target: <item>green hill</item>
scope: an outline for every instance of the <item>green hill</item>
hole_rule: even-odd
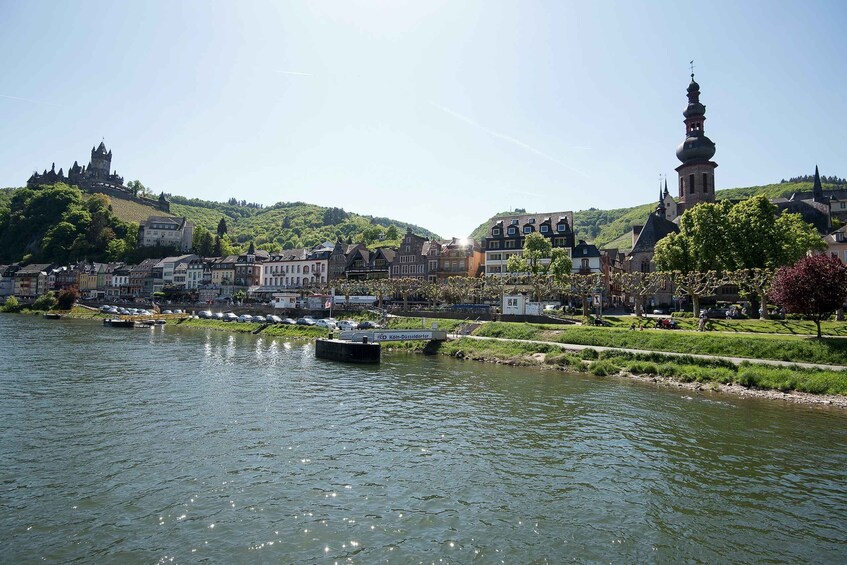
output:
[[[222,217],[226,223],[229,240],[234,244],[246,247],[251,241],[259,248],[271,251],[294,248],[313,247],[327,241],[333,242],[339,237],[357,242],[363,241],[374,247],[389,245],[397,245],[408,227],[416,234],[431,238],[438,238],[437,234],[419,226],[386,218],[368,216],[345,211],[340,208],[329,208],[301,202],[279,203],[269,207],[246,206],[170,196],[172,213],[185,217],[194,222],[197,226],[214,234]]]
[[[591,241],[601,248],[616,248],[624,250],[631,248],[631,231],[633,225],[644,223],[648,214],[655,209],[656,202],[633,207],[608,210],[591,209],[574,212],[574,226],[577,238]],[[717,200],[730,199],[742,199],[761,194],[771,198],[788,197],[795,192],[812,191],[812,182],[785,182],[767,185],[719,190],[716,194]],[[478,239],[486,236],[488,227],[496,218],[509,215],[509,212],[494,216],[476,228],[471,236]],[[824,183],[824,191],[845,187]]]

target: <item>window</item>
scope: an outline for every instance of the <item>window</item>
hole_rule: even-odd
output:
[[[585,258],[584,257],[581,261],[581,269],[584,270],[588,270],[589,268],[589,259]]]
[[[532,226],[526,225],[528,226],[524,226],[523,231],[524,234],[528,234],[532,233],[533,229]]]
[[[694,187],[695,181],[695,175],[690,173],[689,178],[689,194],[694,194],[695,190],[695,185]]]
[[[703,189],[703,193],[708,193],[708,174],[706,173],[702,173]]]
[[[512,224],[510,225],[516,225],[520,222],[519,221],[518,219],[512,219],[510,223]]]
[[[530,218],[529,220],[529,224],[535,224],[535,218]]]
[[[549,231],[549,226],[547,225],[541,225],[540,228],[540,232],[543,233],[548,233]]]
[[[497,236],[501,235],[501,229],[499,228],[493,228],[492,231],[492,236]]]
[[[514,249],[515,247],[515,241],[506,241],[505,244],[505,248],[510,249]]]
[[[561,233],[561,232],[565,232],[566,225],[564,224],[557,224],[557,231]]]
[[[516,235],[517,231],[515,227],[509,227],[508,230],[508,235]]]
[[[489,249],[499,249],[500,247],[500,242],[498,241],[489,241],[488,244]]]

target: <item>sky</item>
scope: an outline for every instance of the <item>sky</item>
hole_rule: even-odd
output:
[[[88,163],[91,147],[103,140],[113,152],[112,167],[128,181],[137,179],[154,190],[221,202],[234,198],[265,204],[300,201],[417,224],[446,237],[465,236],[493,214],[518,208],[538,212],[627,207],[657,200],[660,175],[667,175],[672,193],[676,184],[676,146],[684,140],[683,112],[691,59],[707,110],[705,132],[716,144],[716,188],[762,185],[813,172],[817,163],[823,175],[847,176],[847,149],[841,112],[847,90],[847,2],[716,1],[704,2],[440,0],[303,2],[146,0],[142,2],[43,0],[0,0],[0,186],[22,186],[33,171]]]

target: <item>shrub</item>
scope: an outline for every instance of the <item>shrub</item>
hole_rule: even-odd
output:
[[[599,355],[597,351],[593,349],[584,349],[579,353],[579,357],[584,360],[593,360],[598,359]]]
[[[7,313],[12,313],[21,311],[21,306],[19,302],[16,297],[11,296],[6,299],[0,311]]]
[[[38,297],[33,303],[31,307],[32,310],[36,310],[45,311],[49,310],[55,307],[58,301],[57,300],[54,292],[51,291]]]
[[[635,375],[650,374],[657,374],[658,370],[657,366],[653,363],[641,361],[635,361],[628,363],[625,368],[631,373]]]
[[[590,364],[589,371],[596,376],[605,376],[617,374],[621,369],[610,360],[598,360]]]

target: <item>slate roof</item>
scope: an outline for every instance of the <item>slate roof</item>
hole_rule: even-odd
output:
[[[679,229],[676,224],[654,213],[650,214],[636,241],[630,254],[641,253],[652,253],[657,242],[671,233],[678,233]]]

